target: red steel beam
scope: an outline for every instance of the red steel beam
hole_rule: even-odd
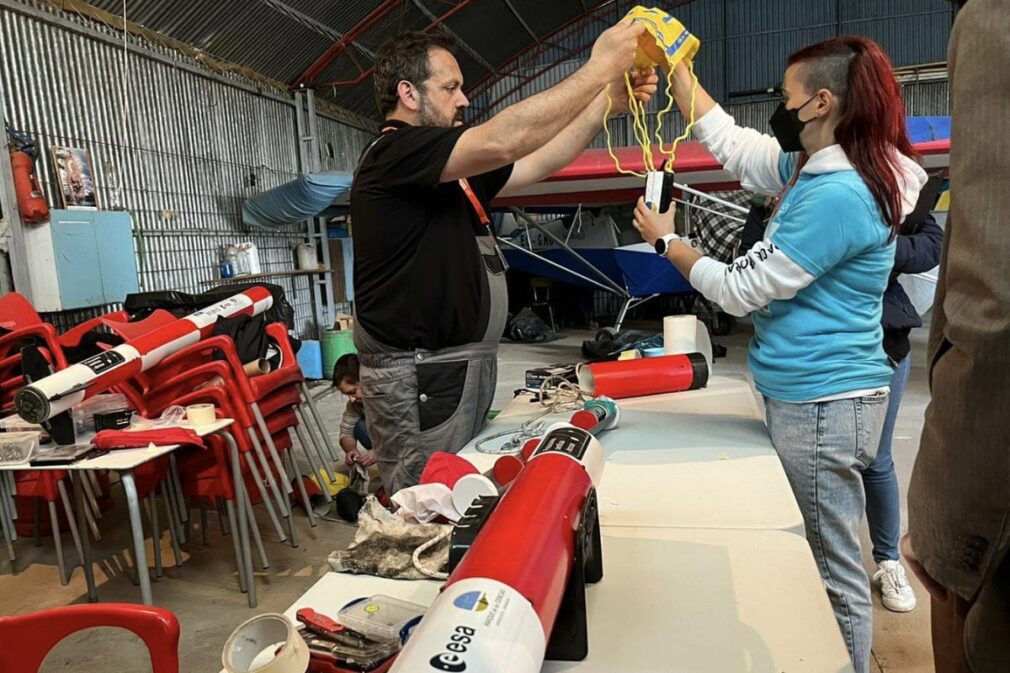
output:
[[[402,0],[386,0],[352,27],[340,40],[336,42],[297,78],[291,88],[295,89],[309,83],[327,67],[348,47],[352,44],[357,37],[365,32],[394,9],[401,4]]]
[[[353,86],[360,83],[372,75],[374,71],[374,65],[373,67],[361,72],[357,77],[351,80],[330,81],[317,85],[319,88],[342,86]],[[472,0],[459,0],[455,6],[424,28],[421,32],[427,32],[433,28],[443,23],[455,14],[471,3]]]

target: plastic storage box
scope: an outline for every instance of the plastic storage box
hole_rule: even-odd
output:
[[[338,614],[337,622],[367,637],[380,642],[406,641],[411,631],[425,613],[425,607],[383,595],[376,595],[369,598],[364,598],[346,605]]]
[[[0,433],[0,465],[18,465],[30,461],[39,444],[39,432],[6,432]]]

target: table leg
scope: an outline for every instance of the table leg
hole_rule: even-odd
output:
[[[83,559],[83,569],[88,590],[88,602],[97,602],[98,598],[92,563],[90,540],[85,521],[79,520]],[[87,477],[85,472],[70,472],[71,479],[78,510],[81,511],[86,506],[83,486],[83,482]]]
[[[142,602],[146,605],[153,605],[153,600],[144,539],[144,535],[141,517],[139,501],[134,475],[132,469],[121,472],[121,478],[127,498],[134,546],[135,564],[141,589]]]

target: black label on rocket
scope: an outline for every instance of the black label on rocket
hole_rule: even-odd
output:
[[[81,364],[87,367],[96,375],[98,375],[122,364],[126,361],[124,356],[117,352],[113,351],[107,351],[82,361]]]
[[[572,427],[566,427],[557,429],[546,435],[536,450],[535,455],[539,455],[550,452],[565,453],[581,461],[590,443],[591,435],[583,429]]]

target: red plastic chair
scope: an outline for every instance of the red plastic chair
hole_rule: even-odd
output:
[[[21,294],[14,292],[9,292],[0,297],[0,327],[9,330],[14,330],[43,322],[41,318],[30,302]]]
[[[179,623],[173,613],[161,608],[128,604],[101,604],[97,605],[75,605],[51,609],[14,617],[0,617],[0,642],[5,644],[0,650],[0,671],[15,673],[38,673],[48,653],[66,637],[76,632],[95,627],[116,627],[131,631],[144,641],[149,651],[153,673],[178,673],[178,645],[180,633]]]
[[[84,335],[97,327],[103,327],[128,341],[145,334],[157,328],[178,320],[173,314],[161,309],[157,309],[144,319],[132,322],[129,321],[129,314],[123,311],[113,312],[87,321],[65,332],[59,338],[61,345],[65,348],[77,347]]]

